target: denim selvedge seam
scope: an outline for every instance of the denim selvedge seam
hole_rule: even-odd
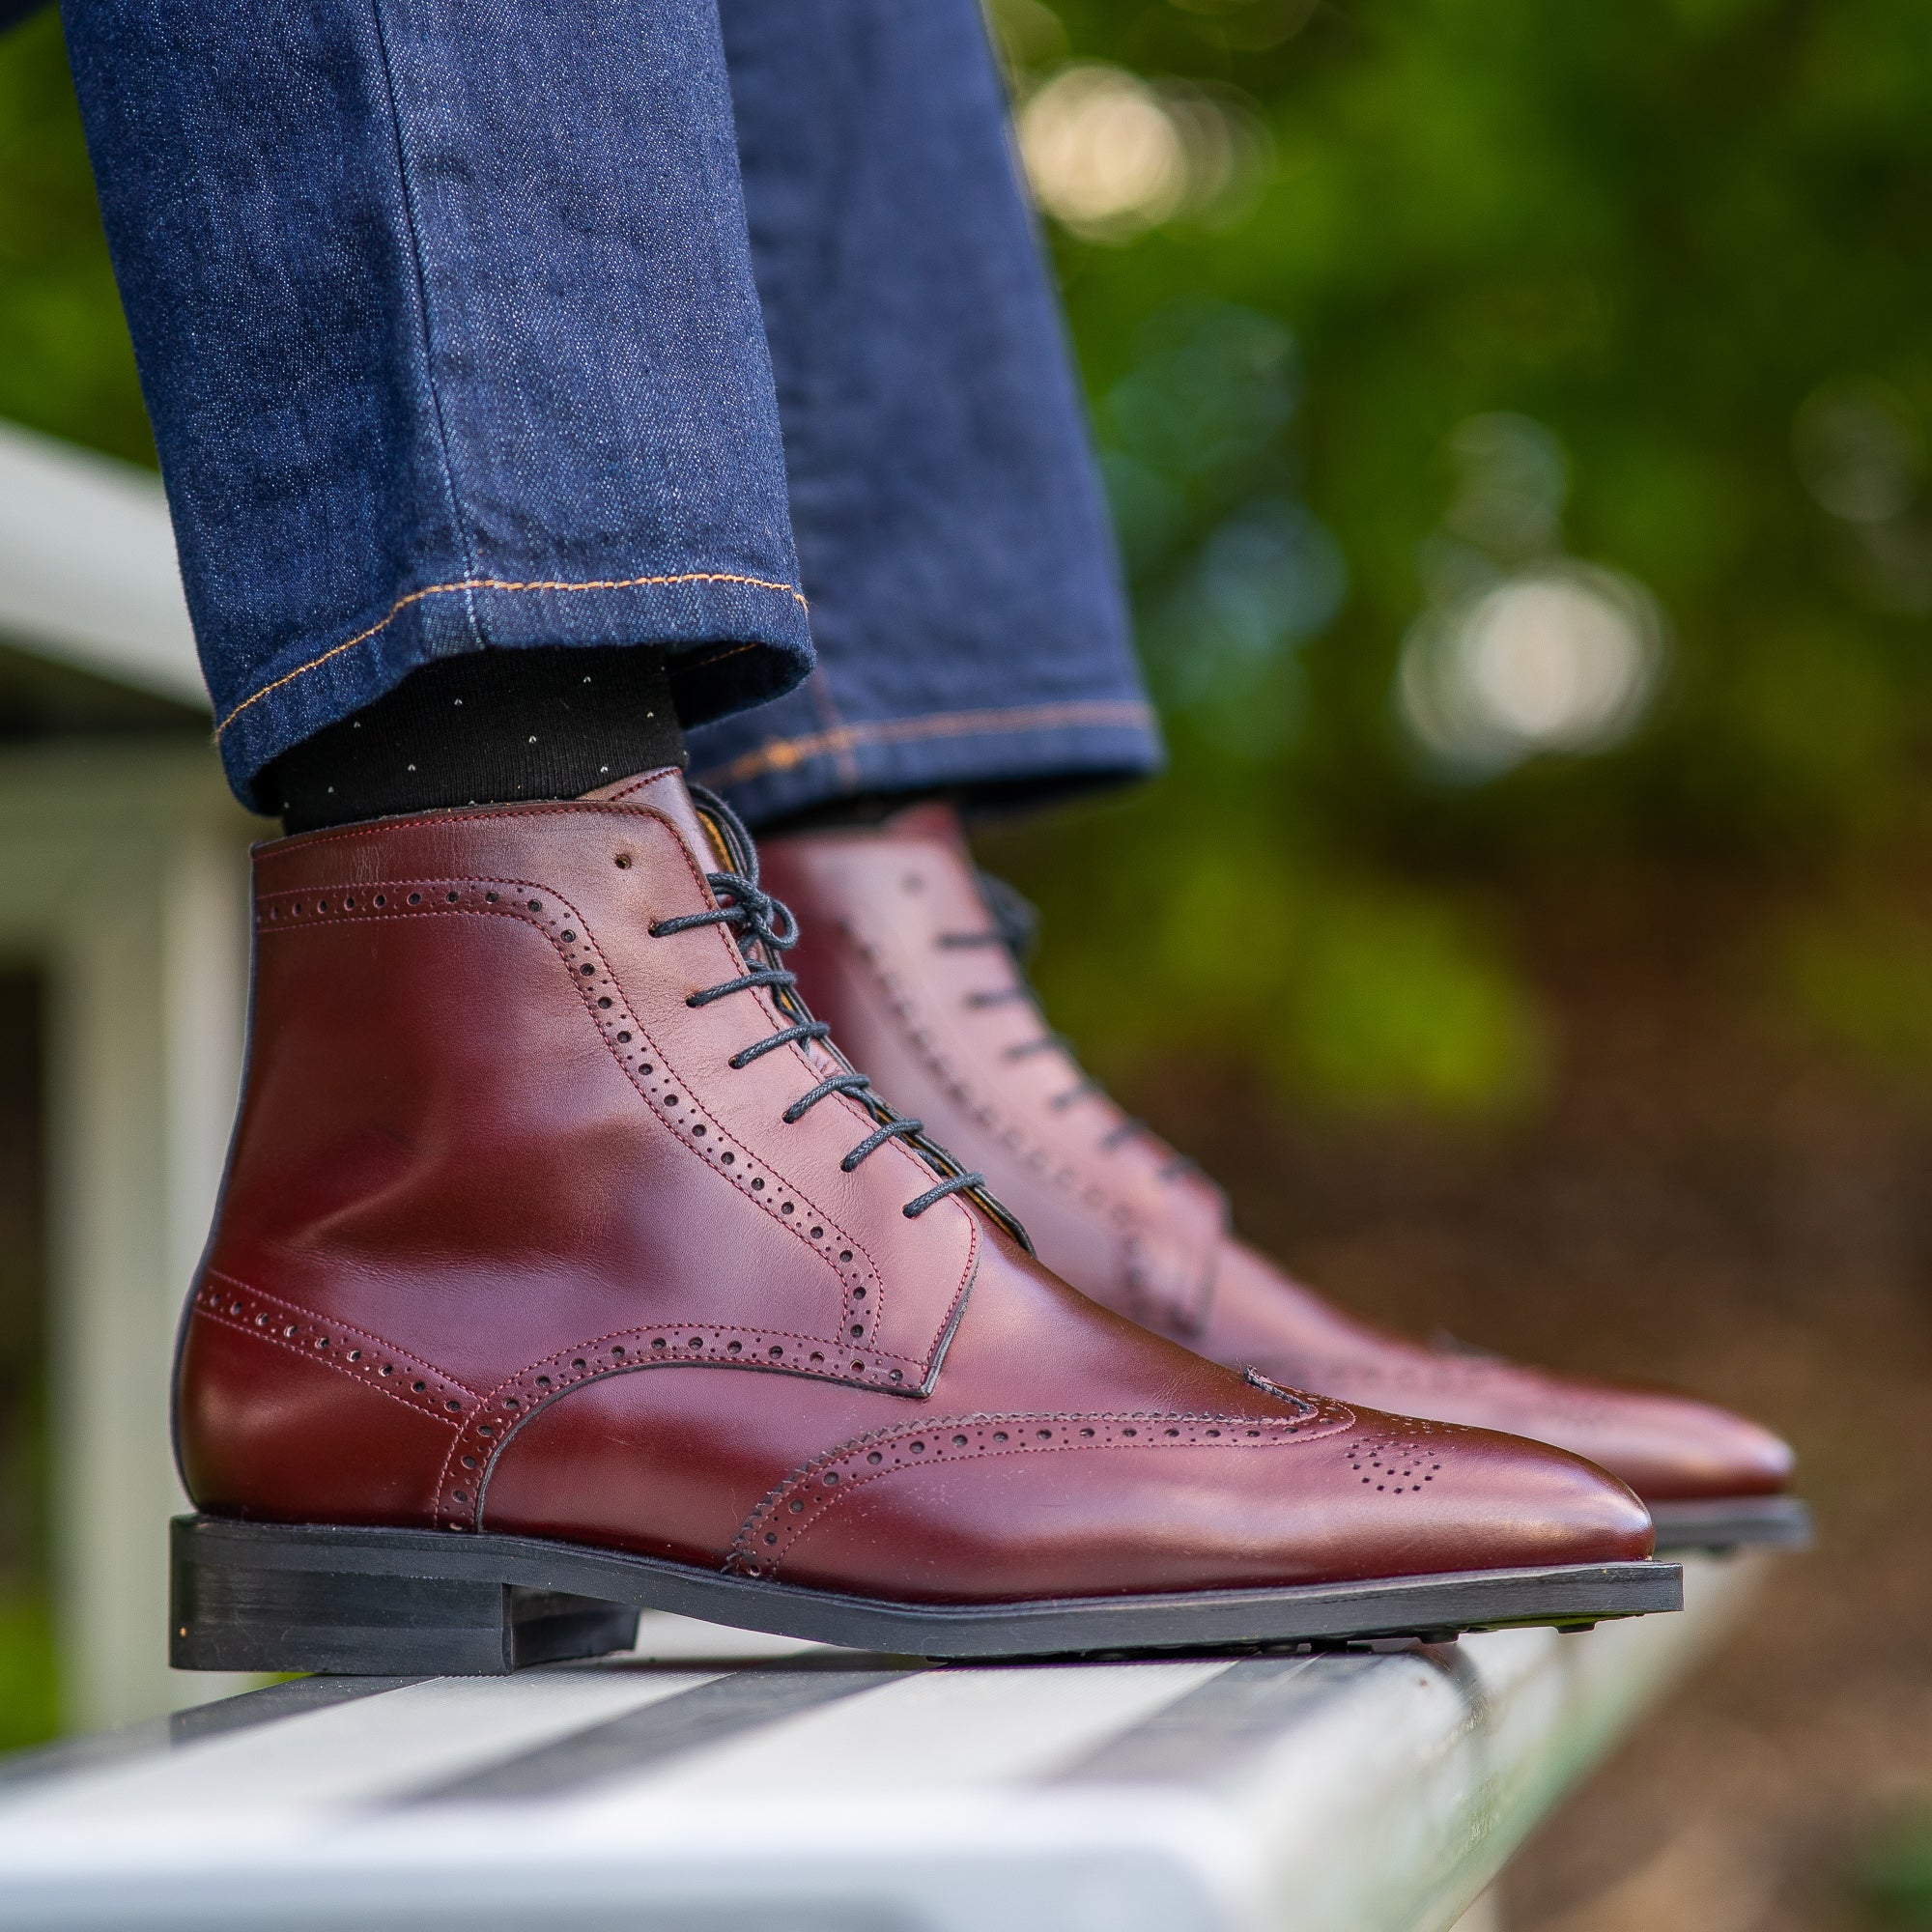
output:
[[[434,416],[441,460],[442,483],[463,572],[465,609],[471,638],[479,650],[485,643],[470,585],[478,575],[478,566],[459,499],[446,420],[434,371],[435,359],[427,272],[423,258],[420,227],[381,0],[370,0],[370,14],[382,65],[395,144],[399,186],[414,270],[423,361],[423,380]]]
[[[808,678],[804,688],[814,711],[818,714],[822,733],[833,734],[845,730],[849,723],[840,712],[826,667],[821,659]],[[863,771],[847,741],[841,739],[836,754],[841,781],[855,788],[862,782]]]
[[[462,591],[468,600],[476,589],[505,592],[564,592],[606,591],[708,582],[723,582],[785,593],[805,609],[806,599],[796,585],[729,573],[700,572],[613,580],[516,582],[475,577],[422,588],[398,598],[380,621],[258,689],[234,706],[214,728],[216,742],[242,713],[281,688],[381,633],[406,610],[429,597]],[[704,661],[709,664],[756,645],[745,644]]]

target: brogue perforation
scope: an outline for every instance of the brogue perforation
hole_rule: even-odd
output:
[[[828,1451],[792,1474],[764,1499],[737,1533],[726,1567],[736,1575],[774,1577],[787,1553],[821,1524],[828,1513],[874,1482],[908,1470],[998,1458],[1118,1450],[1142,1451],[1189,1448],[1250,1449],[1280,1447],[1321,1439],[1353,1425],[1356,1414],[1345,1406],[1317,1399],[1299,1399],[1299,1413],[1288,1418],[1258,1418],[1213,1413],[1049,1411],[930,1417],[867,1434]]]
[[[800,1187],[754,1155],[694,1093],[695,1082],[681,1078],[628,1002],[584,918],[556,888],[529,878],[388,879],[373,885],[266,895],[257,905],[257,930],[283,934],[321,923],[481,914],[520,921],[545,935],[569,974],[570,983],[613,1057],[662,1123],[837,1274],[844,1295],[838,1334],[815,1337],[848,1365],[839,1378],[903,1387],[910,1372],[923,1383],[929,1363],[874,1347],[874,1332],[884,1299],[884,1279],[861,1241]]]

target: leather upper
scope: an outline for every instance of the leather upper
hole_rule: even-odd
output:
[[[1790,1481],[1790,1448],[1757,1424],[1681,1395],[1563,1378],[1501,1360],[1417,1345],[1339,1311],[1229,1235],[1221,1194],[1087,1080],[1048,1032],[1008,949],[998,942],[954,810],[940,803],[909,808],[881,826],[803,833],[767,841],[765,880],[799,914],[804,937],[792,962],[808,999],[894,1104],[918,1115],[955,1154],[979,1167],[1025,1223],[1043,1261],[1091,1297],[1222,1362],[1348,1401],[1532,1436],[1588,1456],[1653,1501],[1775,1493]]]
[[[1050,1274],[968,1193],[906,1213],[938,1177],[901,1139],[844,1168],[876,1122],[858,1101],[835,1094],[787,1123],[786,1109],[843,1064],[808,1039],[731,1064],[791,1020],[762,988],[689,1004],[748,969],[735,938],[720,926],[654,934],[660,922],[712,910],[721,857],[675,772],[655,773],[586,801],[431,813],[281,840],[256,853],[256,974],[247,1079],[224,1191],[184,1334],[177,1426],[185,1479],[199,1507],[231,1517],[521,1531],[908,1601],[965,1601],[1300,1581],[1643,1555],[1648,1519],[1625,1488],[1574,1457],[1476,1430],[1403,1421],[1230,1373],[1093,1304]]]

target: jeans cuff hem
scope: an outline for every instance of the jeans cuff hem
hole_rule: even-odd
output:
[[[380,620],[332,644],[286,650],[252,689],[232,698],[220,712],[215,737],[231,785],[242,803],[257,810],[273,810],[254,790],[260,772],[278,753],[375,700],[425,663],[480,649],[567,645],[651,645],[667,650],[682,723],[690,724],[781,696],[804,678],[813,662],[803,595],[785,582],[717,572],[695,572],[662,577],[577,582],[480,580],[434,586],[399,599]]]
[[[1095,699],[884,720],[845,722],[808,733],[773,738],[707,767],[695,765],[693,778],[724,794],[753,827],[846,797],[867,794],[982,789],[1009,802],[1032,784],[1044,793],[1145,778],[1162,768],[1163,753],[1155,713],[1139,699]]]

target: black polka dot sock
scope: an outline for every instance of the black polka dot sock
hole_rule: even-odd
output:
[[[289,834],[422,810],[576,797],[632,773],[685,763],[683,737],[672,703],[664,652],[642,647],[539,647],[481,651],[435,661],[356,714],[327,727],[276,758],[261,776],[262,794],[274,802]]]

